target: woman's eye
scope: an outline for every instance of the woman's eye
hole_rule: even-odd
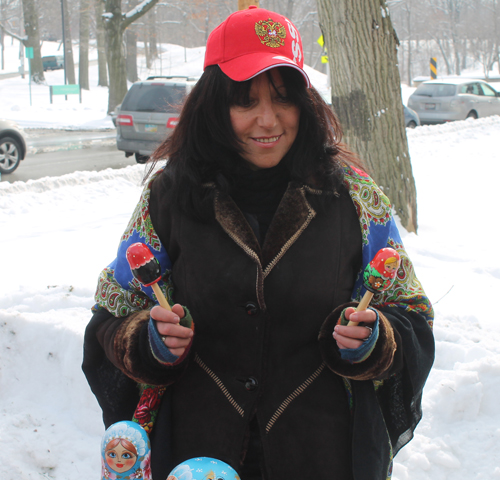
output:
[[[288,97],[284,96],[276,96],[276,99],[275,99],[277,103],[287,104],[291,103],[291,101]]]
[[[111,458],[116,458],[116,453],[114,452],[108,452],[108,456]]]
[[[129,459],[132,458],[132,457],[130,453],[125,453],[121,456],[125,459]]]
[[[246,100],[248,101],[243,101],[236,105],[242,108],[248,108],[252,107],[255,103],[255,101],[251,99]]]

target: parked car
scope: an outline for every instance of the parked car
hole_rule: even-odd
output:
[[[24,134],[17,124],[11,121],[0,119],[0,173],[7,174],[14,172],[25,157],[27,151],[27,147]]]
[[[418,114],[413,110],[404,105],[403,104],[404,112],[405,124],[406,128],[415,128],[420,125],[420,120]]]
[[[475,119],[491,115],[500,115],[500,93],[487,83],[481,80],[457,78],[446,80],[434,80],[423,82],[408,99],[408,106],[417,112],[422,124],[433,124],[470,118]]]
[[[62,55],[54,55],[50,56],[46,56],[42,57],[43,71],[49,70],[62,69],[64,68],[64,56]]]
[[[191,77],[160,76],[162,77],[150,77],[146,80],[134,83],[126,95],[122,103],[115,111],[112,118],[117,128],[117,148],[125,152],[126,157],[135,154],[137,163],[145,163],[151,154],[157,147],[173,130],[177,124],[181,105],[186,97],[198,79]]]

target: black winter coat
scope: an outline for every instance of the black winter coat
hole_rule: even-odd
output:
[[[134,382],[169,385],[151,437],[154,480],[163,480],[179,462],[199,455],[219,458],[238,470],[246,454],[250,420],[257,419],[263,451],[262,474],[268,480],[285,480],[296,476],[321,480],[386,480],[393,453],[411,438],[413,429],[420,418],[420,395],[433,360],[434,347],[431,330],[422,316],[393,306],[380,309],[380,334],[375,350],[366,361],[354,366],[342,361],[332,333],[340,312],[349,301],[361,264],[361,238],[358,216],[347,190],[326,198],[305,185],[289,185],[261,247],[240,210],[229,196],[219,192],[215,197],[213,221],[204,224],[188,218],[172,207],[164,174],[153,183],[149,207],[153,224],[174,265],[170,277],[175,287],[174,302],[188,306],[195,322],[195,338],[187,355],[170,367],[161,366],[152,356],[147,337],[147,310],[119,320],[102,310],[95,315],[86,333],[84,371],[103,408],[106,424],[129,418],[138,399]]]

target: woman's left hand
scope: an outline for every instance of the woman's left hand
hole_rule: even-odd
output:
[[[350,326],[336,325],[334,329],[333,336],[337,343],[339,349],[354,349],[359,348],[362,344],[371,334],[371,328],[367,326]],[[345,318],[350,321],[358,322],[362,322],[366,324],[374,323],[376,321],[377,317],[376,313],[370,309],[358,312],[352,307],[348,307],[345,311]]]

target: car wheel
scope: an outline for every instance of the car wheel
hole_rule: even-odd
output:
[[[475,119],[479,118],[478,117],[477,113],[474,111],[470,111],[466,118],[466,119],[470,118]]]
[[[139,154],[140,153],[135,153],[135,156],[137,163],[142,164],[144,164],[148,161],[149,157],[150,156]]]
[[[11,137],[4,137],[0,139],[0,172],[6,174],[11,173],[17,169],[21,160],[21,147],[19,141]]]
[[[412,129],[416,128],[417,125],[415,121],[411,120],[413,121],[407,122],[409,123],[405,126],[408,128],[411,128]]]

